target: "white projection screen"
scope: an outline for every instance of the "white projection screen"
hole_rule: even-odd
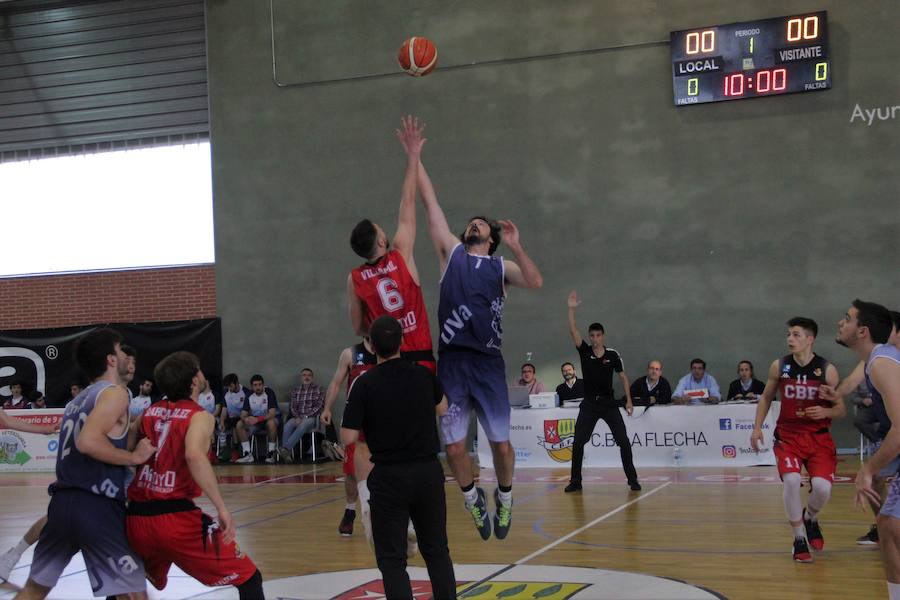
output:
[[[0,255],[0,277],[214,263],[214,243],[210,145],[205,142],[88,154],[0,164],[0,220],[3,224],[4,251]]]

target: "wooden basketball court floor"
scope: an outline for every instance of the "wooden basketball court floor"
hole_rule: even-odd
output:
[[[854,508],[852,479],[859,460],[842,456],[832,498],[820,518],[827,545],[812,564],[796,564],[790,559],[791,538],[782,507],[781,487],[774,467],[723,469],[645,469],[640,472],[643,492],[629,492],[621,469],[586,469],[583,493],[563,494],[569,469],[519,469],[514,487],[513,527],[507,540],[481,541],[462,505],[461,494],[453,481],[447,481],[449,547],[464,598],[764,598],[886,598],[886,588],[877,548],[857,546],[855,539],[867,531],[873,516]],[[268,598],[380,598],[377,572],[327,574],[375,568],[374,556],[366,542],[359,518],[352,538],[338,536],[337,526],[345,506],[339,463],[313,465],[226,465],[216,467],[225,499],[236,520],[240,545],[256,562],[264,576]],[[0,483],[0,549],[16,543],[29,525],[45,511],[51,474],[1,474]],[[238,598],[234,588],[206,588],[173,568],[166,591],[150,589],[152,598]],[[79,555],[74,558],[51,598],[89,598],[92,592]],[[27,551],[10,580],[23,584],[33,552]],[[491,498],[495,485],[492,471],[482,471],[480,480]],[[423,569],[410,568],[414,585],[428,576]],[[424,567],[418,555],[409,566]],[[0,598],[12,598],[12,591],[0,591]]]

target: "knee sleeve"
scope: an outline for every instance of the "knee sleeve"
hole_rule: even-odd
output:
[[[800,490],[802,479],[800,474],[792,472],[790,473],[785,473],[783,477],[783,497],[786,514],[789,520],[793,522],[801,521],[803,510],[802,502],[800,498]]]
[[[819,477],[813,477],[810,482],[811,486],[811,493],[808,502],[809,509],[817,514],[824,506],[830,497],[832,486],[831,482],[826,479]]]

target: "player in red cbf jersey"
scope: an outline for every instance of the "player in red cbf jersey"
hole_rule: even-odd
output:
[[[198,395],[206,384],[196,356],[187,352],[175,352],[161,361],[154,372],[156,382],[169,400],[157,402],[145,411],[140,421],[138,436],[148,438],[157,449],[155,455],[139,467],[129,488],[126,524],[130,546],[144,561],[147,579],[158,589],[165,589],[169,568],[173,563],[206,586],[235,585],[242,600],[263,598],[262,577],[252,560],[241,551],[235,542],[235,525],[218,489],[216,477],[208,460],[207,453],[215,424],[213,416],[197,404]],[[192,501],[203,492],[217,509],[218,519],[214,519],[202,512]]]
[[[836,449],[829,431],[832,418],[841,418],[847,413],[842,399],[838,398],[833,402],[820,397],[818,389],[820,385],[836,386],[839,378],[836,368],[824,358],[814,353],[812,349],[818,330],[817,324],[811,318],[795,317],[788,321],[787,346],[792,353],[772,363],[765,389],[759,401],[751,442],[753,449],[758,451],[763,443],[762,427],[777,388],[781,406],[774,434],[774,452],[783,486],[783,502],[794,536],[793,557],[796,562],[813,562],[810,546],[818,552],[824,549],[824,539],[817,518],[829,498],[836,468]],[[804,466],[810,478],[811,491],[805,510],[800,496],[801,470]]]
[[[407,165],[402,191],[397,230],[391,243],[382,228],[366,219],[358,223],[351,234],[351,246],[356,254],[365,259],[365,263],[353,269],[348,278],[348,299],[352,324],[357,335],[366,336],[371,323],[380,316],[388,315],[398,320],[403,328],[401,351],[404,358],[418,362],[435,371],[436,365],[433,354],[430,327],[413,254],[416,232],[416,191],[418,167],[422,148],[426,140],[421,136],[424,126],[415,117],[402,118],[402,129],[395,132],[407,155]]]
[[[341,352],[337,369],[327,389],[324,407],[320,419],[327,425],[332,424],[332,409],[338,397],[343,381],[347,381],[348,397],[349,390],[356,378],[376,365],[377,359],[366,337],[362,342],[353,346],[346,348]],[[356,444],[350,444],[344,448],[343,470],[345,477],[345,488],[346,504],[344,514],[339,526],[339,535],[350,536],[353,532],[353,525],[356,515],[356,503],[358,496],[358,486],[357,471],[354,465]],[[364,480],[372,466],[368,466],[368,470],[361,470],[362,474],[360,479]]]

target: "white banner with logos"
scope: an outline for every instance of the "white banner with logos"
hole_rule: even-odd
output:
[[[55,471],[59,434],[48,435],[29,433],[8,429],[0,429],[0,472],[44,471],[49,472]],[[5,411],[7,415],[16,417],[33,424],[45,425],[58,424],[62,419],[65,409],[36,409],[32,410],[11,410]]]
[[[701,406],[654,406],[649,409],[636,407],[632,418],[622,411],[636,467],[686,466],[712,467],[775,465],[775,458],[772,449],[772,435],[781,403],[776,401],[772,405],[763,427],[764,449],[758,453],[751,451],[750,440],[757,404],[725,404]],[[512,409],[510,440],[516,452],[516,468],[569,466],[571,459],[577,408],[555,408],[551,409]],[[600,419],[585,449],[583,467],[621,467],[620,453],[605,422]],[[489,444],[483,429],[478,425],[478,456],[481,467],[493,468]]]

